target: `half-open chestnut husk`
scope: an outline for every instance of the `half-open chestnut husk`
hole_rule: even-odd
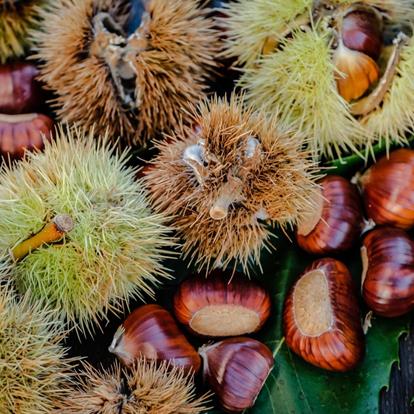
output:
[[[317,208],[304,215],[297,228],[296,237],[298,245],[307,252],[314,254],[330,254],[345,251],[351,248],[360,235],[363,219],[360,199],[356,187],[343,177],[332,175],[324,178],[320,181],[321,193],[317,201]]]
[[[172,365],[183,367],[186,372],[198,372],[201,364],[200,356],[179,329],[171,314],[167,310],[155,304],[141,306],[132,312],[118,329],[109,348],[110,352],[115,354],[121,361],[124,365],[131,366],[137,358],[144,357],[150,360],[165,361],[169,361]]]
[[[307,268],[294,285],[286,299],[283,317],[285,338],[289,348],[308,362],[316,366],[327,370],[343,372],[353,369],[360,361],[364,352],[364,337],[361,324],[359,307],[354,285],[350,273],[344,264],[337,260],[328,258],[315,261]]]
[[[262,286],[254,282],[248,280],[240,274],[227,275],[219,271],[214,271],[206,278],[201,275],[196,275],[184,281],[179,287],[174,297],[174,311],[177,319],[195,334],[212,337],[237,336],[257,332],[263,325],[270,315],[271,305],[270,296]]]
[[[364,265],[362,279],[362,295],[368,306],[377,314],[387,317],[396,317],[407,313],[414,309],[414,243],[404,230],[388,227],[373,229],[365,236],[361,250],[362,261]]]

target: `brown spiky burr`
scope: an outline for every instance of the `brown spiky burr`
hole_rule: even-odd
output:
[[[147,139],[162,131],[177,126],[184,110],[204,96],[207,80],[215,67],[214,58],[217,52],[216,34],[212,19],[208,17],[209,10],[200,6],[194,0],[155,0],[143,1],[144,10],[139,27],[129,35],[124,28],[128,17],[123,1],[93,0],[56,0],[49,8],[40,14],[44,22],[41,29],[33,34],[36,44],[36,57],[42,61],[40,77],[57,96],[53,103],[60,119],[66,122],[76,122],[89,130],[93,125],[102,130],[109,129],[109,134],[114,137],[122,136],[126,143],[141,144]]]
[[[177,367],[169,366],[166,362],[159,366],[153,361],[149,362],[144,359],[140,359],[128,370],[122,370],[118,364],[114,365],[111,369],[101,372],[86,363],[80,376],[78,389],[74,390],[72,394],[60,404],[59,414],[76,414],[80,413],[97,414],[117,414],[121,413],[130,414],[136,413],[157,414],[198,414],[207,410],[207,395],[197,398],[195,394],[194,384],[192,376],[185,374],[183,370]]]
[[[271,232],[266,222],[276,223],[284,227],[295,224],[306,209],[312,209],[314,201],[317,197],[317,186],[314,182],[316,169],[306,153],[301,150],[299,142],[293,134],[279,126],[276,118],[268,118],[262,113],[253,113],[251,109],[243,109],[243,102],[233,95],[229,102],[216,98],[209,102],[201,103],[194,112],[192,129],[181,127],[168,141],[157,144],[160,152],[145,178],[155,209],[174,217],[174,224],[184,240],[183,249],[185,256],[191,257],[198,267],[226,267],[231,263],[241,264],[246,272],[251,261],[259,264],[260,249],[270,245]]]

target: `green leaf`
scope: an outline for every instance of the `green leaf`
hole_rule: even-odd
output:
[[[328,372],[312,366],[291,352],[283,342],[282,321],[283,303],[289,289],[300,274],[313,259],[293,246],[288,240],[279,239],[278,246],[283,246],[276,255],[269,255],[263,258],[264,271],[263,280],[272,295],[274,303],[273,316],[258,339],[263,341],[274,351],[280,348],[275,358],[275,366],[257,400],[253,409],[246,410],[245,414],[349,414],[376,414],[379,410],[380,390],[389,384],[391,365],[398,360],[399,337],[408,330],[409,318],[386,319],[375,317],[367,334],[366,353],[362,363],[355,371],[345,374]],[[359,286],[361,269],[358,251],[354,251],[340,259],[347,264]],[[215,410],[208,414],[217,414],[221,411]]]

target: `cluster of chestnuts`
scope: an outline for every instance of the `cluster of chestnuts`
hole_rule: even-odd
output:
[[[26,150],[42,149],[44,140],[50,138],[53,122],[50,117],[40,112],[43,108],[43,97],[41,85],[36,79],[39,74],[38,69],[33,64],[21,62],[5,64],[0,66],[0,153],[4,156],[12,159],[21,158]]]
[[[358,189],[354,184],[339,176],[328,176],[321,180],[320,185],[322,196],[318,208],[306,217],[296,230],[297,244],[309,253],[322,256],[337,254],[353,247],[362,234],[361,256],[363,265],[362,278],[362,297],[370,309],[379,316],[392,317],[408,314],[414,307],[414,242],[406,231],[414,226],[414,194],[411,189],[414,182],[414,150],[400,149],[381,159],[369,169],[358,179],[368,220],[364,220]],[[322,258],[313,262],[299,278],[286,298],[284,313],[284,328],[287,344],[293,351],[312,364],[331,371],[348,371],[356,366],[364,354],[364,337],[356,290],[350,273],[345,264],[333,258]]]
[[[204,380],[215,393],[222,408],[229,412],[239,412],[253,406],[258,395],[274,365],[274,359],[271,351],[265,344],[246,336],[260,330],[270,315],[271,309],[271,301],[268,292],[257,283],[243,279],[237,274],[230,279],[228,275],[215,270],[207,279],[198,274],[183,281],[174,295],[173,304],[175,318],[189,333],[205,341],[209,339],[222,339],[217,342],[208,342],[196,350],[180,329],[172,314],[158,304],[144,305],[134,310],[117,330],[108,351],[115,354],[125,366],[130,366],[141,357],[159,362],[169,361],[172,365],[180,367],[186,372],[198,373],[202,369]]]
[[[352,181],[336,175],[320,176],[319,161],[343,155],[343,151],[368,154],[377,140],[405,142],[408,131],[414,132],[414,38],[413,34],[414,8],[410,0],[232,0],[216,15],[205,0],[0,0],[0,164],[0,312],[0,414],[97,413],[198,414],[206,409],[211,394],[197,395],[198,376],[225,412],[238,413],[253,407],[273,368],[276,354],[255,336],[270,322],[272,299],[266,288],[246,276],[253,266],[261,267],[261,251],[272,248],[273,228],[294,229],[297,246],[317,258],[301,274],[284,299],[283,332],[287,347],[310,364],[329,371],[346,372],[356,367],[365,355],[365,338],[358,292],[350,271],[336,256],[361,244],[361,296],[368,308],[379,317],[398,317],[414,310],[414,244],[410,232],[414,225],[414,150],[400,149],[388,154]],[[175,257],[176,246],[197,272],[177,285],[170,310],[157,303],[143,304],[131,312],[114,333],[109,350],[118,360],[107,372],[85,364],[75,382],[78,357],[70,358],[63,344],[72,329],[80,338],[92,334],[113,314],[122,314],[132,300],[155,299],[156,287],[171,276],[163,261]],[[208,96],[221,66],[217,56],[233,59],[241,73],[237,88],[226,96]],[[141,172],[136,168],[137,160],[121,150],[131,148],[154,157]]]

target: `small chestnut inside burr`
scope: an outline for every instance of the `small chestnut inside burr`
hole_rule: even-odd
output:
[[[414,243],[404,230],[388,227],[373,229],[365,236],[361,253],[363,263],[362,286],[362,295],[368,306],[377,314],[387,317],[394,317],[403,315],[414,309]]]
[[[271,305],[270,296],[264,288],[256,283],[245,279],[241,274],[226,274],[219,271],[215,271],[206,278],[201,275],[196,275],[184,281],[179,287],[174,297],[174,311],[177,319],[195,334],[212,337],[236,336],[256,332],[261,328],[270,315]]]
[[[171,314],[165,309],[158,305],[151,304],[141,306],[131,313],[118,329],[109,348],[110,352],[115,354],[121,361],[124,365],[129,366],[138,358],[143,357],[153,360],[162,361],[169,361],[173,365],[182,367],[187,372],[193,371],[197,372],[201,365],[201,359],[197,352],[182,333],[179,329]]]
[[[285,304],[283,318],[286,343],[294,352],[310,363],[326,370],[343,372],[354,368],[362,358],[364,351],[364,338],[360,318],[358,302],[350,273],[344,264],[334,259],[327,258],[318,260],[312,263],[299,278],[288,295]]]
[[[333,175],[323,178],[320,182],[321,192],[315,203],[317,207],[312,211],[304,215],[300,223],[297,228],[296,237],[299,247],[308,252],[314,254],[327,254],[345,251],[351,248],[360,235],[363,218],[361,210],[361,204],[356,187],[343,177]]]

